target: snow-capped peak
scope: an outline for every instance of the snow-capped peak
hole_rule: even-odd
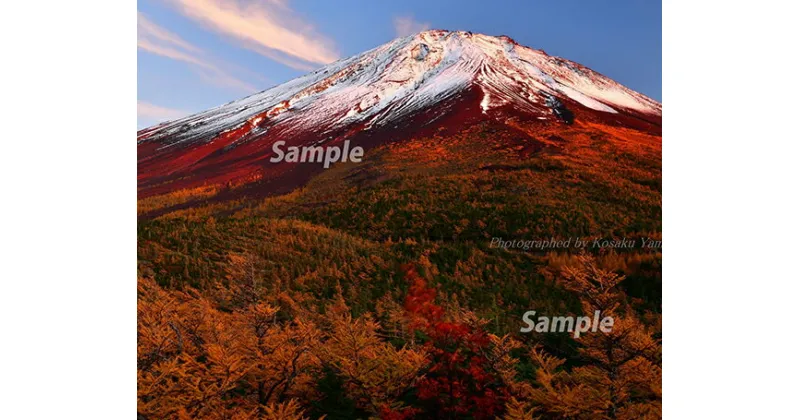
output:
[[[458,31],[431,30],[395,40],[359,55],[340,60],[301,77],[243,99],[175,121],[140,131],[139,141],[157,140],[168,146],[194,140],[211,140],[220,134],[235,131],[238,136],[258,134],[280,123],[286,135],[296,130],[317,130],[321,133],[355,123],[362,124],[366,128],[383,125],[453,97],[472,87],[478,87],[483,95],[480,105],[484,113],[491,113],[493,109],[507,105],[532,114],[551,115],[545,100],[549,97],[570,100],[593,110],[608,113],[630,112],[661,116],[661,104],[579,64],[519,45],[508,37],[497,37]]]

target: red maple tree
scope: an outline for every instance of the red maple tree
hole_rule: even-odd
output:
[[[427,282],[417,274],[413,266],[404,266],[406,279],[412,283],[403,306],[411,320],[412,328],[424,334],[426,338],[425,346],[432,360],[424,376],[417,385],[416,394],[425,413],[442,419],[457,418],[493,419],[502,413],[509,393],[500,378],[494,373],[486,356],[490,342],[488,334],[479,328],[457,320],[446,320],[444,309],[435,303],[436,290],[428,286]],[[384,419],[403,419],[412,417],[415,412],[387,412]]]

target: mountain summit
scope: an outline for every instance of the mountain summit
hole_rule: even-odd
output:
[[[535,120],[542,124],[571,124],[576,121],[596,122],[660,134],[661,104],[577,63],[520,45],[506,36],[497,37],[458,31],[433,30],[398,39],[361,54],[335,62],[308,74],[267,90],[195,115],[142,130],[138,134],[140,196],[149,196],[188,187],[262,179],[273,185],[262,187],[273,192],[286,192],[310,177],[291,166],[269,163],[270,146],[281,139],[291,146],[336,145],[348,139],[367,148],[429,128],[446,127],[488,120],[503,121],[512,118]]]

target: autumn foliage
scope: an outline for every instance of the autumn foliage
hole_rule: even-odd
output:
[[[489,247],[492,236],[507,239],[661,237],[660,136],[582,121],[568,127],[551,127],[512,118],[503,124],[481,123],[447,135],[438,132],[372,149],[362,164],[336,165],[288,195],[252,198],[232,193],[251,191],[243,186],[210,186],[140,199],[138,258],[138,413],[141,419],[505,419],[649,419],[661,416],[661,250],[523,252]],[[547,315],[593,315],[595,310],[615,319],[613,331],[584,334],[520,333],[522,314],[531,309]]]
[[[579,295],[585,310],[597,310],[620,317],[610,334],[586,334],[577,339],[579,358],[568,368],[565,359],[550,354],[540,344],[527,345],[510,336],[498,337],[483,330],[484,321],[463,310],[449,311],[437,303],[438,292],[410,264],[401,267],[409,287],[402,306],[392,314],[393,322],[402,325],[402,345],[388,341],[388,330],[369,313],[354,318],[340,291],[324,306],[324,315],[308,309],[286,295],[252,301],[235,297],[252,292],[234,286],[229,293],[204,295],[196,291],[166,291],[150,280],[139,280],[139,414],[148,418],[250,418],[299,419],[326,414],[314,409],[331,396],[319,385],[330,375],[352,410],[351,415],[388,419],[461,418],[484,419],[581,418],[631,419],[660,417],[660,343],[655,324],[647,325],[639,320],[617,287],[622,277],[597,268],[589,257],[582,257],[580,266],[566,268],[559,277],[563,287]],[[527,381],[521,378],[520,366],[525,360],[536,367],[535,375]]]
[[[491,419],[502,412],[508,392],[495,372],[485,354],[490,344],[489,335],[481,329],[458,320],[447,320],[444,316],[444,310],[434,302],[436,290],[427,286],[426,282],[416,273],[413,267],[405,266],[406,277],[411,283],[409,292],[404,304],[411,321],[412,328],[421,332],[426,336],[424,347],[430,355],[431,361],[425,372],[425,376],[418,383],[416,393],[426,412],[438,418],[460,418]]]

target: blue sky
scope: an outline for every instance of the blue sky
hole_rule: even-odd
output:
[[[289,0],[138,0],[138,124],[139,128],[213,107],[284,82],[337,59],[363,52],[400,36],[426,29],[466,30],[491,35],[508,35],[521,44],[578,62],[654,99],[661,101],[661,2],[650,0],[522,0],[512,1],[442,0],[408,0],[401,2],[357,0],[315,1]]]

